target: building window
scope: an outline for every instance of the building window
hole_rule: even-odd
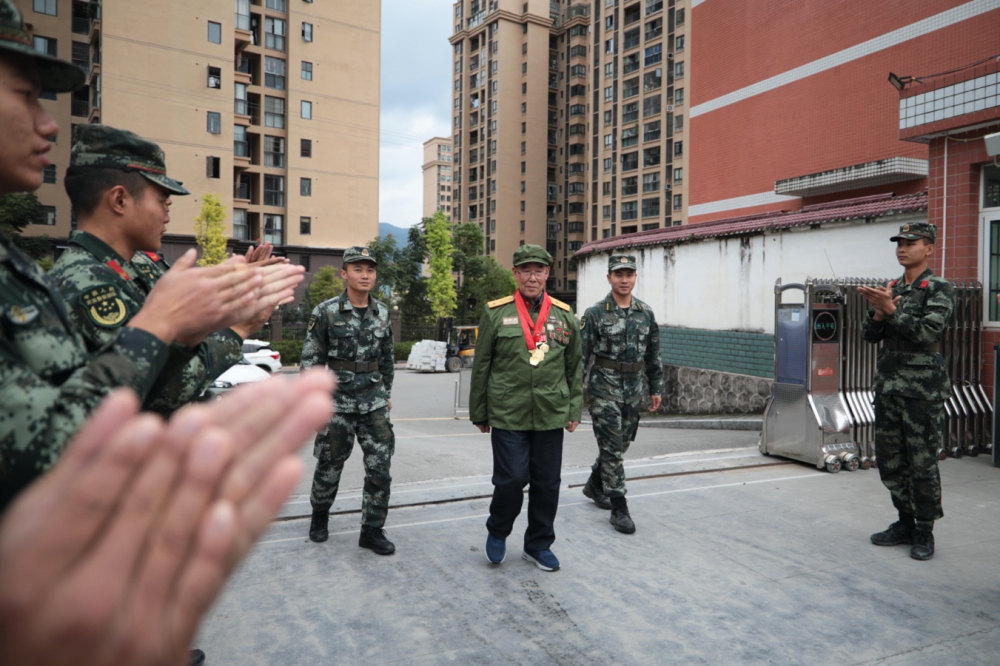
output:
[[[266,0],[266,8],[283,12],[287,12],[287,0]]]
[[[300,196],[305,197],[311,197],[311,188],[312,178],[300,178]]]
[[[267,17],[265,20],[265,47],[273,50],[282,51],[286,51],[286,23],[284,20]]]
[[[271,206],[279,206],[283,207],[285,205],[284,188],[284,177],[282,176],[264,174],[264,205]]]
[[[527,84],[526,82],[522,82],[522,94],[526,94],[527,92]]]
[[[656,12],[661,10],[663,4],[662,0],[645,0],[645,11],[646,15]]]
[[[673,196],[673,208],[676,212],[682,209],[682,195],[678,194]]]
[[[221,134],[221,114],[217,112],[207,112],[207,132],[214,134]]]
[[[282,168],[285,166],[285,139],[281,137],[264,136],[264,147],[265,153],[264,166]]]
[[[311,217],[300,217],[300,235],[311,235]]]
[[[522,201],[520,203],[520,212],[525,212],[525,203],[526,202]]]
[[[685,47],[685,35],[678,35],[675,40],[675,52],[682,52]]]
[[[602,218],[606,220],[611,218],[611,205],[603,205],[602,208]]]
[[[263,241],[272,243],[274,245],[283,245],[283,215],[264,214],[264,234]]]
[[[280,98],[265,96],[265,127],[280,129],[285,128],[285,100]]]
[[[221,89],[221,68],[218,67],[208,66],[207,87],[211,89]]]
[[[34,12],[53,16],[57,16],[57,0],[33,0],[33,8]]]
[[[520,152],[522,155],[526,154],[526,142],[522,141],[520,145]]]
[[[638,141],[638,124],[622,129],[621,142],[622,148],[625,148],[637,145]]]
[[[643,88],[644,92],[648,92],[659,89],[662,84],[662,68],[656,68],[655,70],[646,73],[643,78]]]
[[[675,168],[673,172],[673,182],[676,184],[681,184],[683,181],[683,168]]]
[[[222,27],[220,23],[208,21],[208,41],[211,43],[221,44],[222,36]]]
[[[630,202],[623,202],[621,205],[621,221],[636,220],[637,218],[637,214],[638,204],[635,200]]]
[[[679,157],[683,155],[683,141],[676,141],[674,144],[674,156]]]
[[[604,88],[604,100],[609,102],[614,100],[614,86],[608,86]]]
[[[207,156],[206,161],[207,165],[206,172],[206,176],[212,179],[216,179],[220,178],[221,164],[221,158],[211,156]]]
[[[281,90],[286,89],[286,63],[284,59],[268,57],[265,57],[265,79],[264,83],[266,87]]]
[[[614,76],[614,62],[610,62],[605,64],[605,78],[610,78]]]
[[[645,38],[647,41],[662,36],[662,16],[645,24]]]
[[[623,99],[627,99],[636,95],[639,93],[639,77],[634,77],[623,82],[622,93]]]
[[[662,61],[662,44],[655,44],[655,45],[648,47],[644,50],[644,66],[649,66],[658,63]]]
[[[53,184],[57,183],[57,169],[56,165],[48,165],[43,170],[43,183]]]
[[[573,65],[570,69],[570,78],[579,77],[586,77],[587,69],[585,65]]]
[[[661,109],[661,96],[657,94],[657,95],[643,99],[643,119],[652,116],[659,116]]]
[[[246,132],[247,128],[240,125],[234,125],[234,157],[250,158],[249,145]]]
[[[645,193],[658,192],[660,187],[660,174],[657,172],[643,175],[643,192]]]
[[[52,56],[57,56],[57,40],[52,38],[35,35],[33,38],[34,49],[38,52]]]
[[[309,42],[313,42],[313,26],[311,23],[303,22],[302,27],[302,37],[304,41]]]
[[[304,119],[312,119],[312,102],[303,100],[301,103],[301,117]]]
[[[625,56],[623,59],[623,74],[626,75],[640,69],[640,55],[638,52]]]
[[[636,121],[639,117],[638,110],[638,103],[636,102],[623,105],[622,110],[622,122],[627,123]]]
[[[677,115],[674,119],[674,132],[682,131],[684,126],[683,123],[683,115]]]
[[[638,153],[634,151],[622,155],[622,171],[628,171],[638,169]]]
[[[684,89],[680,88],[675,90],[674,97],[674,103],[679,105],[684,103]]]
[[[582,116],[586,114],[586,105],[570,105],[570,116]]]
[[[604,159],[603,165],[603,169],[605,173],[610,173],[613,167],[612,158],[609,157]]]
[[[675,72],[675,80],[683,79],[684,75],[684,61],[676,62],[674,66]]]
[[[646,142],[655,141],[659,140],[661,133],[661,124],[658,120],[643,124],[643,141]]]
[[[55,226],[57,222],[56,210],[56,206],[38,206],[37,216],[34,224],[50,226]]]
[[[578,203],[570,203],[568,207],[568,214],[583,214],[585,211],[585,204],[577,202]]]
[[[637,189],[638,178],[635,176],[622,179],[622,196],[636,195]]]
[[[639,45],[640,41],[640,31],[638,27],[637,28],[624,32],[622,45],[624,52]]]
[[[300,156],[306,158],[311,158],[312,154],[312,140],[308,139],[300,139]]]
[[[642,217],[644,218],[660,216],[660,198],[658,197],[643,199],[642,202]]]
[[[681,8],[676,10],[675,17],[675,25],[679,26],[684,24],[685,20],[685,8]]]
[[[575,182],[577,183],[569,183],[568,188],[568,192],[570,195],[577,194],[585,194],[585,183]]]
[[[645,167],[656,166],[660,164],[660,155],[661,151],[659,146],[643,149],[643,166]]]
[[[604,112],[604,125],[611,125],[613,122],[613,111],[609,110]]]
[[[249,240],[249,228],[247,222],[247,210],[243,209],[233,209],[233,238],[237,240]]]
[[[303,61],[301,64],[301,78],[304,80],[313,80],[313,65],[311,62],[307,62]]]

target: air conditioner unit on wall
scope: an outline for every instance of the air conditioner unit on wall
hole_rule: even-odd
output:
[[[667,113],[672,112],[673,112],[674,108],[674,105],[670,104],[669,104],[665,106]]]

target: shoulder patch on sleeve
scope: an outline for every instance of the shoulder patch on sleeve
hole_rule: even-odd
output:
[[[492,309],[512,302],[514,301],[514,295],[509,296],[505,297],[492,301],[487,304],[488,308]]]
[[[551,302],[554,306],[559,308],[565,311],[571,311],[571,307],[567,304],[554,298],[550,298]]]
[[[123,325],[128,320],[128,308],[117,289],[114,285],[104,284],[89,289],[79,295],[79,301],[91,321],[98,326],[105,328],[116,328]]]
[[[310,331],[314,328],[317,320],[317,316],[314,314],[309,317],[307,330]]]

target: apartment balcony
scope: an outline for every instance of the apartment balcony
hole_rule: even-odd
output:
[[[89,100],[85,99],[73,99],[71,105],[71,112],[72,116],[85,118],[89,116],[90,112],[90,107]]]
[[[85,59],[73,58],[72,63],[88,74],[89,78],[90,64],[89,59]]]
[[[91,20],[89,17],[73,16],[72,19],[72,31],[74,34],[87,35],[89,36],[91,28]]]
[[[234,82],[243,83],[247,85],[254,85],[255,63],[253,59],[243,56],[239,56],[234,69]]]
[[[483,23],[486,17],[487,13],[485,10],[476,14],[472,17],[467,20],[467,29],[471,30],[477,27]]]
[[[556,201],[558,197],[558,186],[554,183],[549,183],[547,186],[547,201]]]
[[[251,16],[247,14],[241,14],[237,13],[235,16],[234,31],[236,53],[238,53],[248,46],[255,43],[251,22]]]
[[[568,8],[564,14],[564,22],[568,22],[578,17],[589,17],[590,11],[589,5],[573,5]]]
[[[101,20],[99,16],[94,18],[90,22],[90,29],[88,37],[88,41],[92,44],[98,42],[101,28]]]
[[[249,203],[251,199],[251,188],[249,182],[241,182],[239,183],[234,183],[234,200]]]

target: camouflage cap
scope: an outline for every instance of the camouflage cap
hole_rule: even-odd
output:
[[[34,47],[33,39],[26,31],[22,15],[12,0],[0,0],[0,53],[14,53],[31,58],[37,68],[43,91],[58,93],[76,91],[86,83],[86,72],[71,63],[38,51]]]
[[[609,257],[608,268],[608,272],[610,273],[616,270],[625,269],[637,270],[637,264],[635,256],[623,254],[613,254]]]
[[[118,129],[105,125],[82,124],[75,127],[72,141],[70,169],[112,169],[139,173],[147,179],[173,194],[182,195],[191,194],[179,182],[166,176],[165,156],[163,152],[155,143],[148,141],[129,131]]]
[[[927,239],[931,244],[936,242],[937,227],[933,224],[924,222],[919,222],[901,225],[899,234],[890,238],[890,241],[895,242],[901,239],[912,240],[923,238]]]
[[[526,263],[539,263],[547,266],[551,266],[553,262],[553,258],[545,249],[540,246],[531,244],[526,244],[517,248],[513,254],[513,266],[516,267]]]
[[[343,263],[344,265],[360,261],[369,261],[377,267],[377,262],[374,254],[368,247],[354,246],[345,250],[344,254]]]

